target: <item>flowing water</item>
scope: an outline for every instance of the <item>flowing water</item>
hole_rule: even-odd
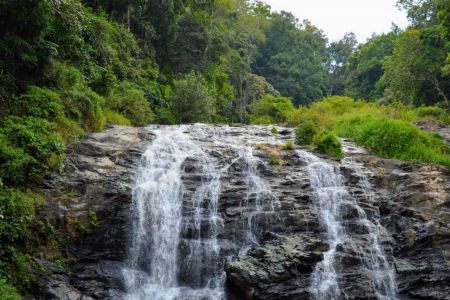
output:
[[[242,203],[242,219],[245,224],[246,237],[233,254],[244,254],[253,245],[258,245],[259,233],[258,225],[266,215],[274,212],[277,203],[266,184],[257,174],[258,159],[253,155],[252,146],[247,139],[240,139],[227,127],[216,127],[197,125],[189,125],[177,127],[157,127],[149,129],[157,136],[143,154],[141,166],[138,172],[133,195],[133,230],[130,248],[128,267],[123,271],[127,290],[126,300],[214,300],[225,299],[224,288],[225,279],[224,264],[228,257],[222,256],[219,235],[224,225],[221,217],[218,212],[218,204],[221,187],[221,176],[229,171],[230,166],[240,161],[245,167],[244,174],[248,187],[248,196]],[[206,151],[201,148],[205,141],[220,148],[226,148],[235,153],[235,157],[223,166],[216,166]],[[189,159],[196,168],[193,172],[202,178],[194,191],[187,191],[183,181],[187,178],[183,163]]]
[[[329,163],[305,151],[299,151],[299,156],[307,163],[307,167],[310,178],[315,204],[321,223],[326,229],[330,248],[324,255],[323,261],[317,265],[312,275],[311,291],[315,298],[320,300],[343,299],[345,295],[339,285],[339,273],[336,269],[336,261],[338,246],[348,242],[352,243],[352,236],[347,233],[346,223],[343,218],[342,211],[344,207],[356,210],[357,214],[357,223],[365,228],[368,233],[368,250],[362,247],[358,250],[365,267],[370,274],[373,288],[378,299],[396,299],[396,288],[393,271],[388,262],[379,241],[380,237],[379,224],[370,220],[364,211],[349,193],[345,185],[338,166]],[[361,175],[361,184],[365,191],[370,191],[370,186],[366,176]],[[366,201],[371,201],[372,193],[368,192]]]
[[[277,212],[282,206],[259,171],[264,163],[255,151],[257,144],[282,145],[288,137],[271,135],[268,127],[237,127],[198,125],[155,126],[147,128],[155,137],[144,153],[140,167],[137,171],[133,197],[133,221],[127,266],[123,271],[127,291],[124,298],[128,300],[226,300],[224,266],[227,260],[240,255],[246,255],[250,249],[261,244],[262,235],[283,223]],[[375,218],[369,218],[348,191],[340,174],[338,165],[329,163],[305,151],[298,151],[299,156],[306,162],[313,193],[314,204],[319,214],[321,223],[326,229],[329,248],[311,276],[311,291],[316,299],[345,299],[339,285],[340,275],[336,267],[337,251],[340,245],[353,241],[354,237],[347,232],[346,223],[341,214],[342,206],[350,206],[357,211],[358,223],[369,231],[367,241],[368,247],[359,247],[362,264],[370,274],[374,292],[380,300],[396,299],[394,275],[380,243],[380,227]],[[236,219],[241,223],[233,225],[239,231],[235,238],[225,235],[224,207],[220,200],[222,187],[226,183],[229,190],[237,181],[239,189],[244,189],[232,209],[238,212]],[[347,161],[352,168],[361,168],[360,184],[370,202],[374,200],[370,184],[360,165]]]

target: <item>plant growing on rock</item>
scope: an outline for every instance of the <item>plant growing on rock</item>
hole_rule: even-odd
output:
[[[317,152],[331,156],[331,157],[340,159],[343,158],[344,154],[342,148],[342,144],[340,141],[333,132],[329,132],[323,134],[319,136],[315,142],[316,146],[315,148]]]
[[[296,143],[300,145],[308,145],[312,144],[313,141],[319,130],[319,128],[316,123],[312,120],[311,119],[307,119],[298,125],[298,126],[295,133],[296,135]]]

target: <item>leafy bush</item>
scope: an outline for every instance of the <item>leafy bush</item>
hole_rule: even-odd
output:
[[[35,178],[41,172],[41,164],[34,158],[28,154],[21,148],[11,146],[8,140],[4,135],[0,133],[0,182],[10,185],[22,185]]]
[[[343,158],[344,154],[342,148],[342,144],[340,141],[333,132],[329,132],[321,135],[316,139],[315,144],[315,148],[317,152],[328,155],[335,158]]]
[[[271,133],[274,134],[278,134],[278,129],[275,127],[274,126],[271,130]]]
[[[285,145],[284,145],[282,149],[284,150],[288,150],[289,151],[294,150],[294,145],[292,141],[290,140],[288,140]]]
[[[273,124],[275,123],[272,117],[267,115],[262,115],[264,116],[253,117],[253,119],[251,123],[253,125],[268,125]]]
[[[24,239],[28,233],[28,226],[34,217],[34,206],[38,200],[17,190],[11,189],[0,189],[0,247],[3,251],[7,251],[7,248],[14,243],[16,243]]]
[[[319,128],[318,126],[313,120],[307,119],[298,125],[295,133],[296,135],[296,143],[300,145],[311,145],[315,137],[318,133],[319,132]]]
[[[21,300],[23,299],[14,287],[8,284],[5,280],[0,278],[0,291],[1,299],[4,300]]]
[[[42,198],[33,194],[25,193],[15,189],[9,188],[0,188],[0,251],[2,254],[2,258],[0,261],[0,277],[6,278],[14,285],[24,287],[29,284],[29,277],[27,267],[26,267],[29,260],[29,256],[21,253],[19,249],[23,249],[27,247],[28,240],[31,236],[29,228],[35,219],[35,206],[42,203]]]
[[[78,121],[83,129],[88,132],[95,132],[100,131],[104,128],[105,122],[105,118],[103,114],[103,108],[105,104],[105,99],[84,85],[81,85],[69,91],[64,95],[63,101],[66,111],[66,115],[70,118]]]
[[[173,108],[173,111],[177,118],[182,123],[205,122],[210,122],[215,113],[213,93],[208,88],[205,79],[200,75],[194,72],[193,72],[180,79],[173,82],[173,91],[170,97],[170,101]]]
[[[283,97],[276,97],[272,95],[265,95],[261,99],[257,101],[252,104],[252,111],[254,115],[254,118],[252,122],[256,124],[256,120],[262,117],[269,116],[275,123],[279,123],[286,122],[288,114],[294,111],[294,106],[291,99]]]
[[[59,118],[63,117],[64,113],[63,107],[58,93],[49,89],[31,86],[28,91],[20,96],[11,103],[9,107],[10,109],[10,113],[16,115],[20,116],[24,116],[24,115],[42,118],[53,121]]]
[[[439,107],[431,106],[427,106],[425,107],[421,107],[416,110],[418,116],[422,117],[435,119],[439,120],[448,124],[450,124],[450,114],[444,109]]]
[[[56,132],[56,125],[45,120],[32,117],[21,118],[17,117],[8,117],[3,120],[0,132],[0,177],[3,178],[3,182],[14,185],[18,185],[23,184],[30,180],[34,180],[40,174],[48,170],[58,170],[62,165],[64,150],[64,146],[61,138]]]
[[[119,84],[112,90],[111,95],[108,99],[108,104],[107,104],[109,108],[120,113],[130,120],[132,124],[140,126],[146,125],[154,121],[154,115],[150,107],[150,103],[146,99],[144,92],[131,83],[126,81],[124,81]]]
[[[175,115],[169,108],[161,107],[160,107],[156,110],[157,122],[159,124],[170,125],[174,125],[178,123],[177,117]]]
[[[109,124],[116,125],[129,126],[131,125],[131,121],[129,120],[124,116],[119,113],[113,111],[108,109],[108,110],[105,111],[106,123]]]

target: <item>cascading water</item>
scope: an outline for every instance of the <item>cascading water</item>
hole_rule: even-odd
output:
[[[239,149],[239,157],[243,160],[245,167],[245,176],[248,187],[248,195],[241,205],[243,210],[242,219],[243,219],[246,238],[243,245],[239,251],[239,255],[245,255],[252,246],[259,245],[258,238],[259,240],[259,223],[270,223],[273,216],[280,204],[277,198],[272,193],[270,189],[264,181],[258,174],[258,159],[253,154],[253,150],[250,146]]]
[[[224,225],[218,209],[222,175],[227,173],[231,165],[240,161],[244,167],[243,174],[248,185],[247,197],[241,204],[246,239],[237,244],[237,251],[232,255],[245,254],[251,246],[257,245],[260,231],[259,224],[270,221],[268,215],[273,214],[278,203],[268,187],[258,174],[257,168],[258,160],[253,154],[252,146],[257,140],[250,142],[235,137],[228,127],[223,128],[200,125],[149,128],[157,137],[144,153],[141,166],[136,177],[136,183],[133,195],[133,230],[130,248],[128,267],[123,270],[127,291],[126,300],[217,300],[225,298],[224,289],[225,278],[224,267],[227,257],[222,255],[219,237]],[[214,164],[202,145],[206,140],[209,147],[212,143],[219,147],[232,151],[236,156],[228,163],[222,163],[221,167]],[[191,176],[196,179],[194,191],[187,190],[185,183]],[[189,159],[191,170],[183,170],[184,164]]]
[[[309,175],[315,203],[321,223],[326,227],[330,249],[324,255],[323,261],[317,265],[312,275],[311,292],[316,299],[325,300],[330,299],[341,299],[345,297],[339,286],[339,275],[335,268],[335,263],[338,245],[353,241],[352,237],[347,233],[342,214],[342,208],[350,206],[357,211],[358,223],[366,228],[368,235],[368,243],[369,251],[359,249],[364,265],[370,273],[374,291],[378,299],[397,299],[394,275],[380,244],[379,239],[380,234],[378,225],[369,220],[365,212],[348,192],[339,171],[339,167],[333,165],[305,151],[298,151],[299,156],[306,162]],[[369,190],[368,181],[362,177],[364,187]]]
[[[161,130],[153,130],[157,137],[145,152],[133,195],[134,206],[133,211],[133,236],[129,258],[129,267],[123,271],[128,292],[124,298],[131,300],[153,299],[158,300],[189,299],[223,299],[223,270],[219,260],[216,239],[220,222],[217,212],[217,203],[220,186],[220,176],[211,165],[205,153],[183,133],[184,127],[168,127]],[[184,190],[182,164],[189,156],[199,160],[203,168],[202,181],[199,187],[194,193],[191,210],[187,220],[183,220],[182,214]],[[185,263],[193,268],[192,283],[189,287],[181,287],[177,279],[181,263],[178,253],[183,229],[190,231],[193,238],[187,243],[188,251]],[[209,272],[206,280],[201,277],[198,268],[207,267]],[[208,229],[206,233],[201,233],[202,223],[206,220]]]

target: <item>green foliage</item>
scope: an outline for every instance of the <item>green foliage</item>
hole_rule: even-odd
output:
[[[340,159],[343,158],[344,154],[342,148],[342,144],[340,141],[333,132],[330,132],[326,133],[321,134],[323,135],[318,136],[316,140],[314,141],[315,145],[315,150],[320,153],[329,155],[329,156]]]
[[[281,161],[277,158],[272,156],[269,160],[269,165],[273,166],[277,166],[281,164]]]
[[[64,155],[64,146],[60,137],[56,132],[56,125],[45,120],[33,117],[19,118],[21,117],[8,117],[3,120],[0,132],[0,177],[4,183],[14,185],[21,185],[35,179],[48,170],[57,170],[61,168]]]
[[[417,127],[407,121],[390,119],[385,117],[363,116],[349,116],[338,119],[334,127],[340,136],[353,138],[359,144],[364,146],[370,150],[383,157],[395,158],[403,160],[416,161],[439,164],[450,166],[450,149],[446,143],[439,139],[418,129]]]
[[[380,80],[383,74],[383,68],[382,63],[385,57],[392,55],[397,35],[396,31],[391,33],[379,35],[372,38],[349,57],[348,63],[345,67],[346,77],[345,90],[345,94],[353,98],[364,99],[372,101],[376,100],[383,95],[384,87],[384,83]]]
[[[131,83],[126,81],[123,81],[112,90],[111,95],[108,99],[108,107],[122,114],[132,122],[132,124],[141,126],[146,125],[150,123],[154,120],[154,115],[150,107],[150,103],[146,99],[144,92]]]
[[[312,144],[313,141],[319,131],[319,127],[316,122],[310,119],[306,119],[303,121],[298,125],[295,133],[296,137],[296,143],[300,145],[308,145]]]
[[[131,125],[131,121],[124,116],[119,113],[115,112],[111,110],[107,110],[103,113],[105,114],[106,122],[107,124],[116,125],[129,126]]]
[[[293,111],[294,109],[291,99],[282,97],[277,97],[270,95],[265,95],[259,100],[253,103],[252,108],[253,113],[253,117],[252,124],[271,124],[269,123],[264,123],[261,121],[268,121],[270,116],[271,122],[278,123],[284,123],[287,119],[287,115]]]
[[[23,288],[29,284],[29,278],[27,272],[26,265],[28,261],[28,256],[19,251],[19,247],[25,247],[27,239],[30,237],[29,225],[35,220],[35,206],[42,203],[42,199],[32,194],[27,194],[11,188],[0,188],[0,251],[2,254],[2,259],[0,262],[0,277],[6,278],[10,282]]]
[[[261,116],[253,116],[252,119],[251,124],[254,125],[270,125],[276,123],[271,116],[265,115]]]
[[[64,115],[64,109],[61,103],[61,100],[58,94],[50,89],[31,86],[27,92],[21,95],[10,104],[9,108],[11,114],[21,116],[26,115],[46,119],[52,121],[62,118]]]
[[[177,118],[173,112],[168,108],[163,107],[159,107],[156,111],[157,122],[158,124],[173,125],[178,124],[179,122]]]
[[[193,72],[180,79],[174,81],[173,88],[173,92],[170,98],[170,102],[173,108],[173,112],[178,120],[183,123],[206,122],[211,121],[214,114],[215,114],[214,101],[212,93],[208,88],[206,81],[202,76]]]
[[[275,127],[274,126],[271,130],[271,133],[274,134],[278,134],[278,129]]]
[[[291,14],[286,12],[272,14],[270,24],[266,30],[266,38],[264,42],[259,44],[258,51],[255,62],[253,66],[256,74],[263,76],[284,96],[293,98],[296,104],[307,104],[320,99],[325,95],[327,83],[327,76],[326,63],[327,59],[326,42],[326,38],[320,30],[311,24],[307,22],[300,24],[296,18]]]
[[[282,149],[288,151],[294,150],[295,148],[293,142],[294,141],[288,140],[285,144]]]
[[[0,291],[1,299],[4,300],[21,300],[23,299],[14,287],[8,284],[5,280],[0,278]]]
[[[406,106],[400,103],[396,103],[389,105],[378,105],[374,103],[367,103],[346,97],[334,96],[313,104],[307,108],[299,108],[289,116],[289,123],[299,127],[296,133],[297,143],[304,144],[317,143],[323,135],[333,131],[340,136],[352,139],[357,143],[384,157],[404,160],[433,163],[447,165],[450,159],[447,145],[439,138],[419,130],[412,122],[425,118],[440,121],[448,120],[449,114],[443,109],[431,107],[417,108]],[[317,132],[326,132],[318,137]]]
[[[437,102],[444,101],[448,104],[448,95],[446,91],[450,85],[447,76],[441,72],[447,58],[447,53],[445,50],[445,40],[439,27],[436,26],[422,30],[411,29],[399,35],[394,50],[393,55],[388,57],[384,60],[383,65],[385,72],[382,79],[387,85],[387,90],[385,94],[385,102],[400,101],[409,104],[419,105],[422,104],[436,104]]]
[[[1,247],[3,251],[7,251],[8,247],[16,242],[22,241],[28,233],[27,229],[29,224],[34,219],[34,206],[37,200],[28,195],[13,189],[0,189],[0,235]]]
[[[426,106],[424,107],[420,107],[416,109],[416,112],[419,117],[424,118],[428,118],[438,120],[443,122],[447,124],[450,124],[450,114],[444,109],[439,107],[431,106]]]

